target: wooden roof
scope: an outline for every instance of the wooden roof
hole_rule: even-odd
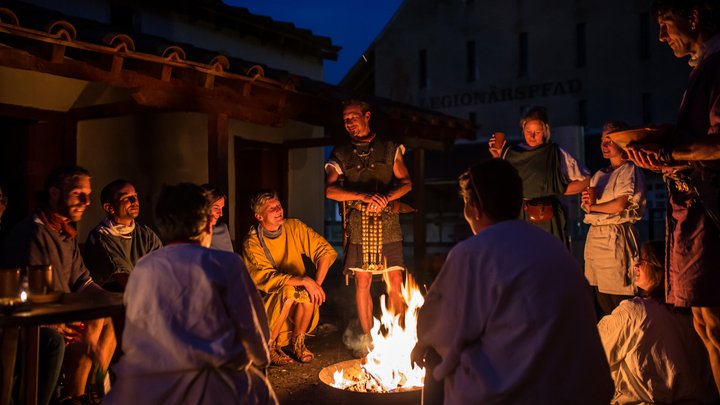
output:
[[[94,21],[63,16],[55,12],[19,2],[12,2],[14,9],[0,7],[0,66],[101,83],[130,90],[132,101],[80,108],[68,111],[78,119],[97,118],[124,115],[145,110],[192,111],[213,114],[225,114],[232,118],[267,126],[283,127],[289,119],[325,127],[326,140],[290,143],[291,147],[315,146],[312,142],[330,144],[346,138],[340,115],[340,101],[349,98],[364,99],[373,105],[373,126],[378,131],[399,137],[407,143],[434,148],[447,146],[457,138],[474,138],[474,130],[468,121],[384,99],[373,98],[321,82],[239,58],[233,58],[187,44],[173,43],[163,38],[144,34],[129,35],[113,31],[112,27]],[[39,119],[43,113],[58,114],[9,105],[0,105],[0,115]],[[198,8],[228,7],[211,0],[198,1]],[[256,23],[275,27],[279,24],[262,16]],[[237,18],[251,18],[236,10]],[[293,35],[303,35],[296,28]],[[323,42],[315,37],[307,40]]]

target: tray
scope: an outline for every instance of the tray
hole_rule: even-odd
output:
[[[632,142],[639,143],[661,143],[666,138],[669,133],[668,128],[639,128],[628,130],[615,132],[607,135],[622,149],[626,149],[628,144]]]
[[[51,292],[47,294],[43,294],[31,295],[27,298],[33,303],[40,304],[52,303],[56,302],[60,300],[63,294],[62,292]]]

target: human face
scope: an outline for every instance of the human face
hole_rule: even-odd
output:
[[[604,131],[602,135],[601,142],[601,149],[603,158],[608,159],[624,159],[623,150],[614,142],[612,140],[608,134],[608,131]]]
[[[54,187],[50,187],[50,200],[51,208],[62,217],[68,219],[73,222],[78,222],[82,217],[85,210],[90,204],[91,185],[90,181],[90,177],[81,175],[66,179],[61,189]]]
[[[223,215],[223,209],[225,205],[225,198],[221,196],[221,198],[214,202],[211,207],[211,226],[215,226],[217,222]]]
[[[343,111],[343,119],[345,128],[349,134],[355,138],[361,139],[369,136],[370,132],[369,124],[370,116],[370,112],[363,113],[361,106],[357,105],[347,105]]]
[[[116,191],[110,213],[113,221],[119,224],[129,226],[139,214],[139,199],[134,186],[130,184],[123,185],[123,187]]]
[[[526,142],[531,148],[535,148],[544,144],[544,126],[542,122],[538,120],[532,120],[527,122],[526,122],[523,128],[523,134]]]
[[[634,266],[635,270],[635,283],[637,287],[643,290],[647,291],[651,286],[652,282],[648,274],[649,268],[649,264],[646,260],[641,258]]]
[[[280,202],[276,197],[265,202],[260,208],[256,216],[263,228],[269,231],[275,231],[283,224],[284,220],[283,214],[284,214],[282,206]]]
[[[676,57],[679,58],[696,53],[700,49],[699,34],[693,30],[690,21],[677,17],[671,11],[658,16],[659,34],[659,42],[666,42],[673,52]]]

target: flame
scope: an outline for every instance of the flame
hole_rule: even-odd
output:
[[[373,348],[367,356],[367,361],[362,368],[366,375],[366,386],[372,387],[368,391],[392,392],[397,390],[422,387],[425,374],[425,369],[412,364],[410,355],[412,350],[417,342],[417,312],[424,302],[422,295],[415,281],[408,273],[406,282],[402,287],[402,295],[407,305],[407,310],[402,314],[394,315],[387,308],[385,294],[380,299],[382,313],[380,319],[374,318],[371,334],[373,342]],[[359,382],[344,377],[342,369],[334,373],[334,387],[344,389]],[[399,320],[402,315],[404,322],[404,328]]]
[[[24,291],[23,290],[20,294],[20,301],[22,302],[26,302],[27,300],[27,293]]]

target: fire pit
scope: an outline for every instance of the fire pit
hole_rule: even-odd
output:
[[[353,360],[337,363],[321,370],[318,377],[325,385],[336,392],[336,396],[341,403],[350,403],[367,404],[370,400],[375,405],[379,403],[406,404],[420,404],[425,370],[412,364],[410,354],[417,341],[416,331],[418,310],[424,301],[415,281],[408,274],[406,283],[402,288],[402,294],[407,305],[405,313],[393,314],[388,311],[385,302],[385,295],[380,298],[382,315],[380,319],[375,318],[372,330],[372,350],[368,353],[364,362]]]
[[[343,404],[350,405],[354,404],[363,405],[370,403],[377,405],[391,404],[395,405],[412,404],[421,404],[422,387],[404,388],[400,388],[391,392],[372,392],[357,391],[364,389],[365,383],[369,378],[362,368],[360,360],[349,360],[343,362],[337,363],[324,368],[319,372],[319,378],[327,389],[332,391],[332,396],[337,399],[337,404]],[[355,388],[348,387],[343,389],[335,387],[335,374],[342,373],[343,378],[347,381],[356,381]],[[375,385],[371,381],[369,385]]]

